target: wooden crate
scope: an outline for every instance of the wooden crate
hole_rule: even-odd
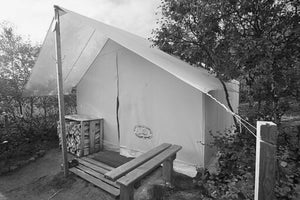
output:
[[[79,157],[85,156],[99,151],[103,149],[103,119],[95,118],[89,116],[79,115],[65,115],[66,127],[66,133],[67,151]],[[58,125],[58,132],[60,144],[61,146],[61,138],[59,128],[59,122]]]

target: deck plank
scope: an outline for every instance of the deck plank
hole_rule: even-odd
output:
[[[106,169],[93,164],[93,163],[88,162],[81,158],[79,158],[77,159],[79,163],[94,170],[94,171],[98,172],[102,174],[105,174],[110,171]]]
[[[105,177],[114,181],[123,176],[127,173],[146,162],[158,154],[162,152],[171,146],[171,144],[165,143],[163,143],[157,147],[128,162],[113,170],[105,174]]]
[[[114,169],[116,169],[112,167],[100,162],[93,159],[89,157],[82,157],[81,159],[85,161],[95,165],[102,168],[108,170],[106,171],[110,171]]]
[[[70,168],[69,170],[75,174],[79,176],[89,182],[104,190],[109,193],[116,197],[120,195],[120,190],[92,176],[77,168]]]
[[[175,155],[182,147],[177,145],[172,145],[172,146],[156,156],[152,158],[151,159],[130,172],[121,178],[117,180],[117,183],[122,185],[127,186],[132,183],[133,183],[137,180],[140,179],[145,176],[149,173],[154,169],[159,166],[162,162],[171,156]]]
[[[115,183],[117,182],[114,182],[104,177],[104,175],[96,171],[95,171],[92,169],[83,165],[79,164],[79,165],[75,167],[85,172],[85,173],[89,173],[88,174],[93,176],[98,179],[102,180],[102,181],[119,189],[121,187]]]

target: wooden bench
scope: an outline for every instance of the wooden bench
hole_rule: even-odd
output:
[[[117,182],[120,186],[120,200],[133,200],[134,193],[134,189],[133,187],[136,182],[144,177],[148,174],[154,169],[163,163],[163,178],[168,184],[172,184],[173,161],[176,157],[176,153],[182,148],[181,146],[164,143],[157,147],[136,158],[125,164],[105,174],[105,177],[114,181],[117,180]]]

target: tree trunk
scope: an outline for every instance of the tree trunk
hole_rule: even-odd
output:
[[[231,104],[229,99],[229,95],[227,87],[225,83],[219,78],[220,81],[222,85],[224,90],[225,96],[229,109],[233,112],[234,112],[234,111]],[[237,128],[239,127],[236,119],[235,116],[232,116],[234,121],[235,127]]]

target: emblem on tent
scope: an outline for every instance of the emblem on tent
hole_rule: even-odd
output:
[[[151,139],[153,135],[150,129],[144,126],[138,125],[137,124],[134,128],[134,133],[138,138],[147,139]]]

